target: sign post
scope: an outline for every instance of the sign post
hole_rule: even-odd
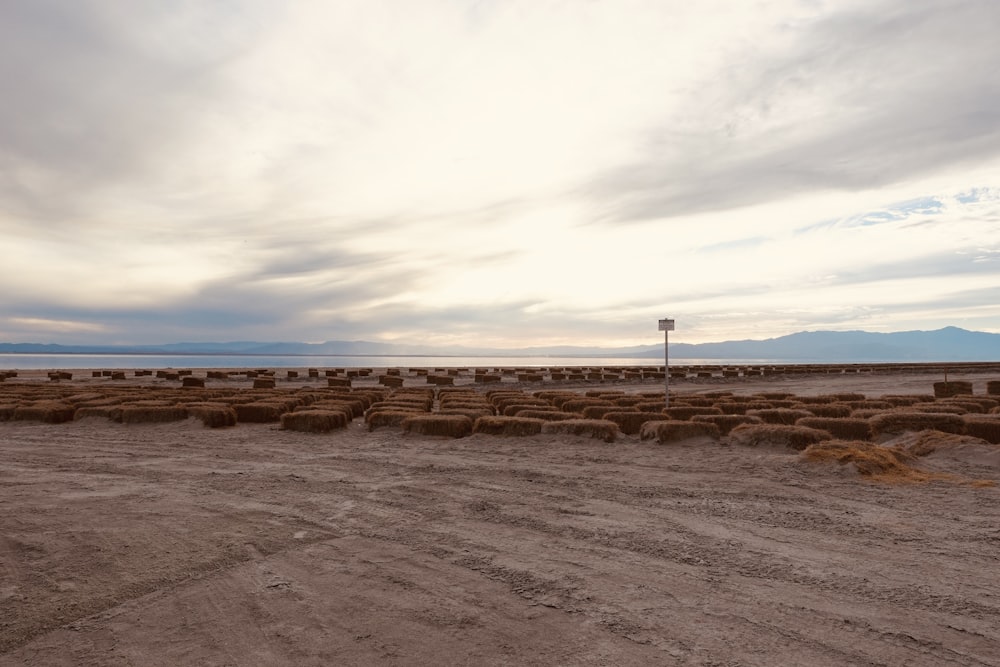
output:
[[[674,330],[674,319],[660,319],[658,322],[659,326],[659,330],[664,332],[664,355],[665,363],[664,367],[665,383],[665,407],[669,409],[669,365],[668,342],[668,337],[669,331]]]

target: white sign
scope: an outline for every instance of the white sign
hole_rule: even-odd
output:
[[[659,323],[658,331],[674,331],[674,319],[662,319],[658,321]]]

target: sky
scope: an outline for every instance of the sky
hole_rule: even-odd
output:
[[[954,326],[1000,334],[1000,2],[985,0],[280,0],[4,0],[0,16],[0,342],[147,344],[174,342],[355,340],[512,348],[553,345],[628,346],[662,342],[658,319],[675,319],[671,343],[759,339],[812,330],[906,331]]]

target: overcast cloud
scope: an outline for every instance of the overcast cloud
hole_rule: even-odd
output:
[[[11,0],[0,4],[0,286],[0,342],[117,343],[250,340],[361,340],[513,347],[566,344],[623,346],[657,342],[656,319],[673,316],[679,343],[763,337],[816,329],[892,331],[953,326],[1000,333],[1000,40],[1000,5],[992,0],[760,1],[675,2],[659,0],[553,1],[399,0],[155,2]]]

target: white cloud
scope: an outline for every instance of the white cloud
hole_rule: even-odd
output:
[[[1000,279],[1000,130],[995,122],[1000,86],[988,64],[1000,59],[992,30],[1000,9],[989,0],[845,2],[504,2],[425,0],[403,3],[62,3],[9,1],[0,10],[0,81],[10,102],[0,107],[0,232],[6,248],[0,278],[0,331],[44,340],[154,342],[170,339],[385,339],[513,345],[561,343],[636,344],[656,339],[654,320],[669,314],[678,320],[677,340],[693,342],[773,335],[823,327],[889,330],[955,325],[1000,332],[1000,307],[981,297]],[[75,330],[43,325],[43,321],[80,323]]]

